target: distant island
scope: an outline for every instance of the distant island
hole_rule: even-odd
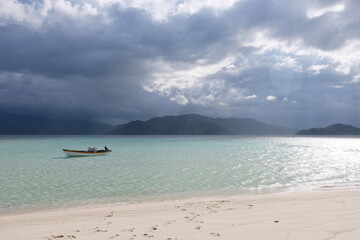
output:
[[[170,116],[156,117],[146,121],[138,120],[128,122],[128,123],[115,126],[91,121],[68,119],[58,119],[12,113],[0,111],[0,135],[296,135],[360,135],[360,128],[349,125],[337,123],[324,128],[313,128],[299,131],[270,124],[247,118],[213,118],[195,114],[189,114],[174,116]]]
[[[291,135],[295,134],[295,130],[264,123],[252,119],[244,118],[238,119],[240,118],[212,118],[196,114],[188,114],[186,115],[172,116],[156,117],[144,122],[139,120],[116,126],[113,130],[105,133],[111,135]]]
[[[360,135],[360,128],[355,127],[350,125],[346,125],[338,123],[329,126],[325,128],[313,128],[306,130],[302,130],[296,133],[298,135]]]

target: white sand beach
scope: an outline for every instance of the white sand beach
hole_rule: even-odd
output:
[[[120,205],[113,205],[43,211],[0,216],[0,239],[7,240],[26,240],[75,239],[80,240],[115,239],[160,239],[165,240],[186,239],[203,240],[214,239],[265,239],[269,240],[294,239],[305,240],[356,239],[360,239],[360,190],[332,190],[328,191],[297,193],[283,193],[264,195],[252,195],[222,196],[154,202]]]

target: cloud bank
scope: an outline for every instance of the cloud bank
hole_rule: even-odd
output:
[[[198,113],[216,117],[248,117],[276,124],[299,128],[325,125],[337,122],[349,123],[359,126],[360,114],[360,66],[358,62],[360,55],[360,2],[355,0],[306,0],[302,1],[232,0],[225,4],[215,0],[201,1],[158,1],[96,0],[81,1],[59,0],[28,1],[0,0],[0,110],[66,118],[83,118],[115,123],[169,114]]]

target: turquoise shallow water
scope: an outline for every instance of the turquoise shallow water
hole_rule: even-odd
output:
[[[0,212],[17,211],[35,208],[43,208],[56,206],[128,201],[139,201],[143,199],[160,199],[166,196],[196,196],[204,194],[224,192],[239,193],[257,193],[288,190],[299,191],[331,186],[340,187],[358,187],[360,182],[360,138],[280,137],[246,137],[224,136],[176,137],[129,137],[107,136],[35,136],[1,136],[0,141]],[[66,158],[61,148],[76,149],[85,149],[89,146],[102,148],[106,145],[114,151],[109,156]]]

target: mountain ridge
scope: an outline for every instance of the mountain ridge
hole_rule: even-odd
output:
[[[113,130],[104,134],[115,135],[290,135],[295,134],[296,131],[292,129],[284,128],[247,118],[213,118],[204,116],[197,114],[184,114],[186,115],[168,116],[158,117],[152,118],[146,121],[138,120],[116,126]]]

